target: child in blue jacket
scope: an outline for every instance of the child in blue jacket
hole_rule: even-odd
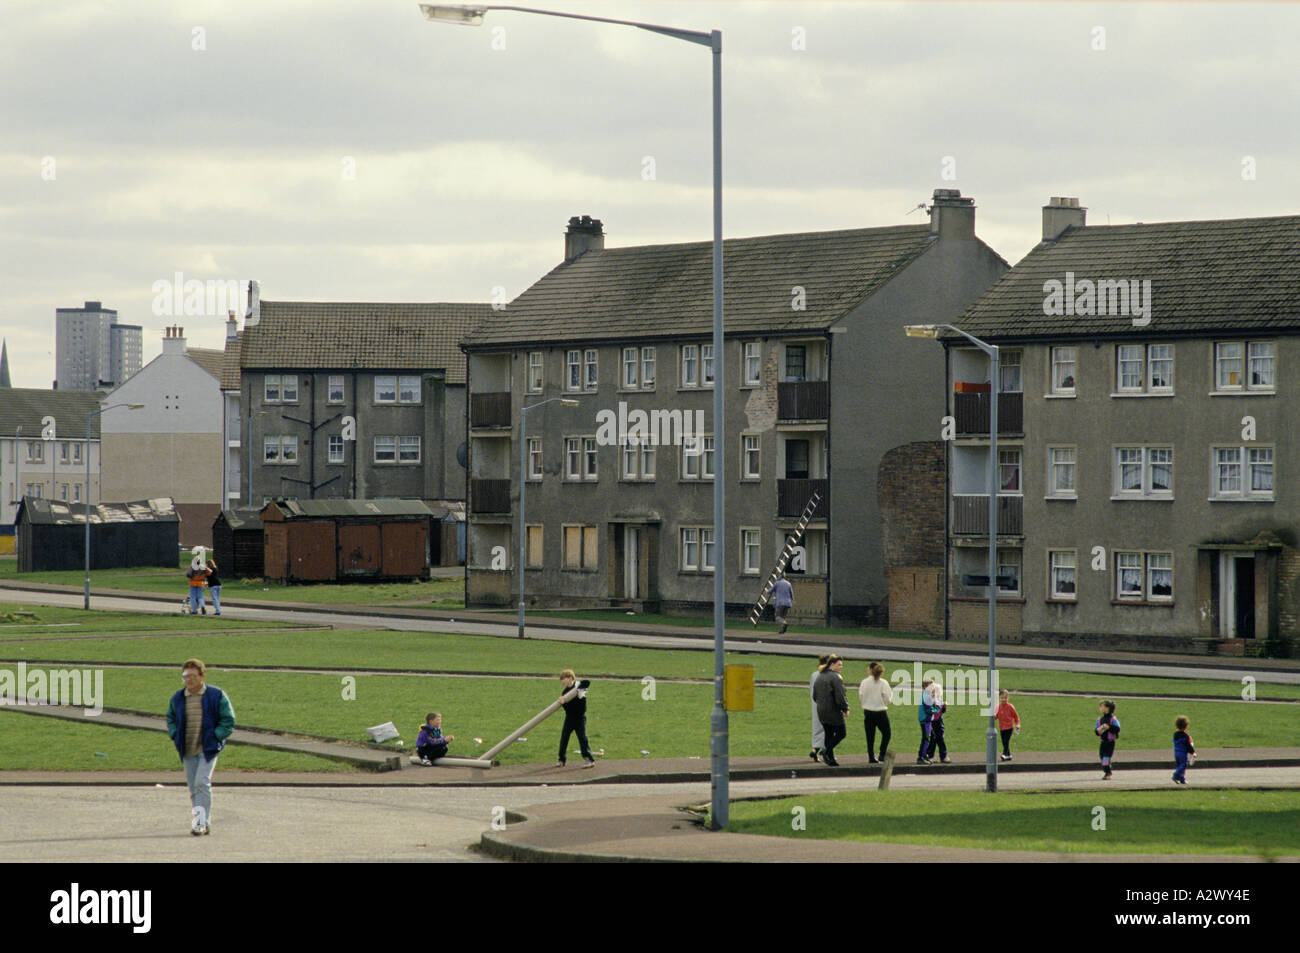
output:
[[[1187,732],[1190,722],[1186,716],[1178,716],[1175,720],[1175,733],[1173,737],[1174,754],[1176,767],[1173,776],[1173,782],[1186,785],[1185,774],[1191,760],[1195,755],[1195,750],[1191,736]]]
[[[1106,700],[1099,703],[1099,716],[1093,732],[1100,738],[1100,747],[1099,752],[1103,773],[1103,780],[1110,780],[1112,776],[1111,760],[1115,749],[1115,743],[1120,730],[1120,723],[1114,714],[1116,705],[1114,701]]]
[[[426,715],[426,723],[421,727],[417,739],[417,756],[421,765],[431,766],[436,759],[447,755],[450,742],[454,741],[454,735],[443,736],[441,732],[442,718],[440,712],[431,712]]]

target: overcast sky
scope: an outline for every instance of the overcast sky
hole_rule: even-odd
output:
[[[14,386],[49,387],[54,376],[54,311],[97,299],[143,329],[145,362],[160,352],[163,326],[181,323],[191,346],[221,347],[225,315],[155,315],[153,284],[161,279],[258,280],[270,300],[488,301],[498,285],[512,299],[561,259],[567,218],[586,213],[604,220],[608,246],[704,240],[711,238],[710,57],[705,48],[629,28],[498,11],[477,29],[426,23],[411,0],[0,0],[0,335],[7,339]],[[1300,70],[1295,66],[1300,4],[1034,3],[537,2],[550,9],[723,32],[724,228],[727,237],[920,223],[919,205],[939,186],[975,196],[978,235],[1014,264],[1039,241],[1042,206],[1051,195],[1078,196],[1092,225],[1300,214]]]

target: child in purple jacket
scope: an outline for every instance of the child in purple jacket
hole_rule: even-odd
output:
[[[417,740],[417,755],[422,765],[431,766],[436,759],[447,755],[450,742],[454,741],[454,735],[443,736],[441,732],[442,716],[437,712],[431,712],[426,715],[426,723],[421,727]]]

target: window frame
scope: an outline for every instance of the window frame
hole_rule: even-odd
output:
[[[402,465],[419,465],[422,460],[422,437],[418,435],[397,435],[397,464]],[[414,457],[410,458],[408,448],[411,441],[414,441]]]
[[[328,436],[327,447],[327,464],[332,465],[344,464],[346,461],[346,443],[341,434],[332,434]]]
[[[543,477],[543,438],[539,436],[527,437],[527,479],[531,482],[541,481]]]
[[[281,374],[265,374],[263,377],[263,404],[277,404],[282,403],[281,392]]]
[[[1078,354],[1079,348],[1074,345],[1050,346],[1048,367],[1049,375],[1049,396],[1072,397],[1077,396]],[[1058,366],[1063,368],[1067,365],[1073,367],[1073,373],[1061,377],[1058,373]],[[1063,359],[1058,361],[1058,353],[1068,352],[1072,352],[1072,356],[1068,361]]]
[[[640,350],[637,346],[622,348],[621,357],[621,390],[640,390]]]
[[[580,437],[564,437],[565,453],[565,481],[582,482],[582,441]]]
[[[397,464],[397,436],[389,434],[378,434],[373,436],[373,463],[377,465],[385,464],[392,465]],[[391,450],[384,451],[391,454],[391,456],[380,458],[380,441],[390,442]]]
[[[420,375],[398,375],[397,390],[397,403],[412,405],[422,403],[422,384]],[[404,391],[408,389],[412,392],[414,396],[406,396]]]
[[[657,355],[656,346],[641,346],[641,390],[656,390]]]
[[[1077,500],[1078,474],[1078,447],[1073,445],[1047,446],[1047,499],[1066,499]],[[1069,466],[1071,488],[1065,489],[1058,485],[1057,478],[1058,468]],[[1067,463],[1056,460],[1054,455],[1059,452],[1069,452],[1073,458]]]
[[[527,354],[525,370],[525,388],[527,393],[541,393],[544,387],[544,354],[540,351],[532,351]]]
[[[741,434],[741,480],[761,480],[761,434]],[[751,470],[751,455],[754,464]],[[752,447],[749,445],[752,440]]]
[[[1079,582],[1077,551],[1073,549],[1048,549],[1047,553],[1048,571],[1048,585],[1049,601],[1060,602],[1078,602],[1078,580]],[[1067,593],[1057,587],[1057,569],[1072,571],[1073,575],[1071,583],[1073,590]],[[1068,557],[1068,566],[1064,557]]]
[[[345,375],[327,375],[327,404],[343,404],[346,400],[346,386]],[[336,385],[337,387],[337,397],[336,394]]]
[[[699,389],[700,370],[698,355],[699,354],[698,345],[694,344],[679,345],[679,388]]]
[[[747,576],[756,576],[761,575],[762,566],[761,551],[761,541],[762,533],[760,528],[742,526],[739,530],[739,544],[740,574]],[[751,550],[754,557],[752,567],[750,561]],[[751,535],[753,539],[752,543],[748,540]]]
[[[583,391],[596,391],[599,386],[599,353],[597,348],[586,348],[583,354]]]
[[[1172,396],[1175,392],[1175,348],[1173,342],[1128,342],[1114,344],[1114,390],[1112,397],[1140,396]],[[1124,363],[1136,363],[1138,383],[1129,386],[1124,383]],[[1156,385],[1153,380],[1157,364],[1168,364],[1167,384]],[[1152,352],[1157,349],[1167,349],[1168,356],[1155,357]],[[1124,349],[1136,349],[1136,357],[1123,357]]]
[[[741,373],[742,387],[755,387],[761,385],[762,367],[762,340],[743,342],[741,357],[742,366]],[[754,374],[750,373],[750,361],[754,362]]]
[[[583,350],[579,349],[566,349],[564,386],[565,392],[577,392],[582,390],[582,356]]]
[[[1276,339],[1230,339],[1211,341],[1211,368],[1212,394],[1218,395],[1239,394],[1277,394],[1277,368],[1278,352]],[[1252,384],[1256,361],[1268,361],[1271,383],[1266,384]],[[1223,383],[1224,371],[1223,365],[1232,361],[1239,363],[1240,384]],[[1237,358],[1229,358],[1222,355],[1220,350],[1227,347],[1240,348]],[[1256,348],[1268,348],[1268,356],[1255,356]]]
[[[1144,445],[1117,445],[1112,448],[1112,500],[1172,500],[1174,496],[1174,448],[1172,444],[1148,444]],[[1141,454],[1138,462],[1140,485],[1135,489],[1123,487],[1124,466],[1133,466],[1133,462],[1123,463],[1120,456],[1127,451],[1137,451]],[[1153,473],[1156,466],[1167,466],[1169,489],[1153,489]],[[1167,462],[1156,463],[1152,459],[1153,453],[1168,451],[1169,458]]]
[[[1272,502],[1276,500],[1276,475],[1277,455],[1275,445],[1224,444],[1210,446],[1210,502],[1249,502]],[[1238,471],[1239,489],[1235,491],[1225,491],[1221,489],[1221,473],[1224,466],[1235,466]],[[1256,468],[1268,468],[1271,489],[1264,491],[1254,490]],[[1221,461],[1219,455],[1224,452],[1233,452],[1237,455],[1234,463]],[[1266,453],[1271,456],[1267,463],[1251,460],[1252,454]]]
[[[385,405],[398,403],[398,375],[377,375],[373,377],[373,403]],[[381,397],[381,387],[391,387],[391,397]],[[385,382],[391,382],[387,386]]]
[[[598,445],[594,436],[583,436],[582,441],[582,479],[586,482],[598,482],[599,477],[598,456]]]
[[[714,387],[716,379],[716,367],[713,343],[702,343],[700,347],[700,378],[699,388],[704,389],[710,389]]]

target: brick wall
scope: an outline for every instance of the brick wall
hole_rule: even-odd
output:
[[[878,493],[882,519],[882,545],[886,570],[896,567],[944,567],[945,463],[944,446],[941,440],[912,443],[893,448],[884,455],[878,473]]]
[[[891,567],[888,571],[890,584],[889,593],[889,625],[892,630],[903,632],[923,632],[942,638],[943,630],[942,568],[926,567]]]

